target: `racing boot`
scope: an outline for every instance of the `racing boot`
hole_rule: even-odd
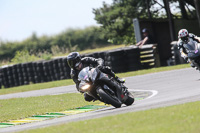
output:
[[[104,72],[108,74],[115,79],[118,83],[125,83],[125,79],[122,79],[117,76],[116,75],[109,67],[105,67],[104,70],[107,72]]]
[[[89,102],[94,101],[94,98],[86,93],[84,93],[84,97],[85,101]]]
[[[196,68],[195,69],[200,71],[198,68],[198,67],[195,66],[193,62],[189,62],[192,63],[190,65],[192,68]]]
[[[190,66],[191,64],[191,67],[195,68],[195,65],[191,62]]]
[[[117,76],[115,76],[115,80],[120,83],[125,83],[125,79],[122,79]]]

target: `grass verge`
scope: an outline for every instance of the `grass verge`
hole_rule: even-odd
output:
[[[25,118],[29,117],[33,115],[39,115],[47,113],[45,112],[63,111],[74,108],[83,106],[88,105],[95,104],[93,103],[87,102],[84,100],[82,95],[78,93],[71,93],[69,94],[56,95],[48,96],[33,97],[25,98],[17,98],[2,100],[0,100],[0,122],[4,122],[10,120],[16,120],[21,118]]]
[[[19,133],[53,133],[57,132],[62,133],[76,133],[80,132],[85,133],[130,133],[134,132],[137,133],[199,133],[200,129],[199,122],[200,124],[200,117],[199,113],[200,107],[200,103],[199,101],[197,102],[189,103],[185,104],[155,109],[148,110],[146,111],[134,112],[123,114],[95,119],[85,120],[86,121],[73,122],[65,124],[37,129],[23,131]]]
[[[123,48],[127,45],[124,44],[120,44],[122,45],[112,45],[104,47],[100,47],[92,49],[91,49],[80,51],[80,54],[86,54],[90,53],[101,52],[111,50],[121,48]]]
[[[91,49],[81,50],[83,51],[77,51],[81,54],[88,54],[97,52],[101,52],[105,51],[112,50],[120,48],[123,48],[127,46],[124,44],[120,44],[122,45],[116,45],[102,46]],[[66,55],[70,54],[68,53],[64,53],[66,54],[62,54],[54,56],[53,58],[56,58],[65,56],[66,58]]]
[[[127,77],[141,75],[152,73],[160,72],[165,71],[176,70],[181,69],[188,68],[191,66],[188,64],[183,64],[181,65],[169,66],[154,68],[141,70],[128,72],[124,73],[118,73],[117,75],[120,77]]]
[[[17,87],[7,88],[0,89],[0,95],[8,94],[13,93],[22,92],[36,90],[44,89],[49,88],[58,87],[63,86],[72,85],[75,83],[70,79],[66,79],[68,80],[62,80],[50,82],[42,83],[33,84],[20,86]]]
[[[43,89],[57,87],[61,86],[65,86],[74,84],[74,82],[70,79],[66,79],[68,80],[63,80],[51,82],[42,83],[27,85],[16,87],[9,88],[5,89],[0,89],[0,95],[12,93],[23,92],[27,91]],[[170,66],[166,67],[162,67],[149,69],[136,71],[129,72],[123,73],[118,73],[117,75],[120,77],[128,77],[132,76],[141,75],[152,73],[156,73],[157,72],[173,70],[186,68],[191,67],[187,64],[183,64],[183,65]]]

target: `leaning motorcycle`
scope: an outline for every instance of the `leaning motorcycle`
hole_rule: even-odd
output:
[[[196,41],[193,41],[189,42],[187,44],[183,44],[183,46],[186,50],[187,54],[188,52],[188,57],[190,60],[195,66],[199,71],[200,69],[200,43],[194,42]]]
[[[78,78],[80,82],[79,86],[79,90],[84,93],[86,93],[94,98],[94,100],[98,100],[107,104],[111,104],[113,106],[117,108],[120,108],[122,104],[124,104],[128,106],[133,104],[134,102],[134,96],[129,92],[127,87],[125,87],[122,83],[118,83],[114,78],[109,77],[109,76],[102,72],[97,68],[89,67],[84,67],[80,72],[78,76]]]

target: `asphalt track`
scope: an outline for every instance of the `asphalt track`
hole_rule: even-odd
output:
[[[49,126],[58,124],[70,122],[96,118],[124,113],[150,109],[161,107],[174,105],[188,102],[199,101],[200,99],[200,73],[194,69],[190,68],[185,69],[168,71],[131,77],[126,78],[126,86],[131,90],[140,90],[151,91],[155,94],[153,97],[142,100],[137,101],[131,106],[126,107],[126,106],[117,109],[112,107],[105,108],[103,109],[85,113],[57,118],[50,120],[22,125],[5,128],[0,129],[0,132],[6,133],[7,132],[11,132],[32,129],[36,128]],[[37,96],[46,95],[55,95],[65,93],[71,93],[76,92],[75,86],[73,85],[71,86],[54,88],[28,92],[12,94],[4,95],[0,96],[0,99],[16,98],[23,97]]]

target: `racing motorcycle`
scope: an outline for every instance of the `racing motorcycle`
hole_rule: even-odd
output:
[[[199,71],[200,69],[200,43],[198,43],[194,41],[191,41],[186,44],[183,44],[184,49],[185,47],[187,54],[188,52],[188,57],[190,60],[195,66]]]
[[[109,77],[109,76],[102,72],[97,68],[89,67],[84,67],[80,72],[78,76],[78,78],[80,82],[79,86],[79,90],[84,93],[86,93],[94,98],[94,100],[98,100],[107,104],[111,104],[113,106],[117,108],[120,108],[122,104],[124,104],[128,106],[133,104],[134,102],[134,96],[129,92],[127,87],[125,87],[122,83],[118,83],[114,78]]]

